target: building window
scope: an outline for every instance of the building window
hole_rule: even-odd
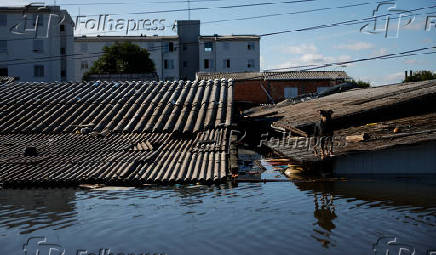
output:
[[[6,26],[7,24],[7,15],[3,14],[1,14],[0,17],[0,26]]]
[[[250,68],[255,68],[255,60],[253,59],[249,59],[248,62],[247,67]]]
[[[187,49],[187,45],[184,43],[182,47],[183,47],[183,51],[186,51]]]
[[[38,26],[43,26],[43,15],[37,14],[33,14],[33,25],[34,27],[37,23]]]
[[[183,61],[183,67],[186,68],[188,66],[187,61]]]
[[[44,66],[42,65],[35,65],[34,68],[34,76],[37,77],[44,77]]]
[[[174,69],[174,60],[170,59],[165,59],[164,62],[164,69]]]
[[[81,61],[81,70],[87,70],[88,68],[88,62],[86,61]]]
[[[60,31],[63,32],[65,31],[65,25],[61,24],[60,27]]]
[[[7,40],[0,40],[0,53],[7,53]]]
[[[204,49],[206,52],[210,52],[213,51],[213,43],[211,42],[208,42],[204,43]]]
[[[231,67],[230,63],[230,59],[224,59],[223,62],[223,68],[226,69],[230,68]]]
[[[298,88],[294,87],[285,87],[284,90],[284,97],[287,98],[294,98],[298,96]]]
[[[44,52],[43,51],[43,40],[33,40],[33,52],[40,53]]]
[[[88,50],[88,44],[86,43],[82,43],[81,42],[80,47],[81,52],[87,52]]]
[[[168,45],[168,50],[169,52],[173,52],[174,50],[174,43],[173,42],[169,42]]]
[[[253,42],[249,42],[247,47],[249,51],[250,50],[254,50],[255,48],[255,43]]]
[[[61,55],[65,55],[66,54],[66,50],[63,46],[61,49],[60,47],[60,53]]]
[[[0,70],[0,76],[8,76],[8,68],[6,67],[1,67]]]
[[[61,72],[61,77],[66,77],[66,72],[67,71],[63,70]]]
[[[204,59],[204,69],[209,69],[210,67],[209,59]]]

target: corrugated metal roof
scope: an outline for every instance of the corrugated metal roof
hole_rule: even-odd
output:
[[[253,79],[257,80],[261,79],[274,80],[306,80],[333,79],[345,79],[349,78],[345,71],[293,71],[291,72],[244,72],[222,73],[213,73],[201,72],[197,73],[197,79],[199,80],[220,79],[224,78],[225,79],[242,80]]]
[[[228,173],[228,151],[232,109],[232,83],[224,80],[187,82],[106,82],[74,83],[17,83],[0,85],[0,182],[7,184],[69,184],[92,183],[127,184],[186,182],[219,182],[226,178]],[[25,147],[36,147],[37,156],[24,156]]]

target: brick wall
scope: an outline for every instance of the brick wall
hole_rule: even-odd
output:
[[[267,81],[259,80],[253,80],[237,81],[237,79],[234,83],[234,101],[241,102],[250,102],[256,104],[262,104],[269,103],[268,98],[264,90],[262,89],[261,84],[269,91],[275,102],[283,101],[284,97],[284,87],[294,87],[298,88],[298,95],[317,92],[317,87],[330,87],[345,82],[342,80],[293,80],[289,81],[277,80],[271,80]]]
[[[250,80],[248,81],[235,81],[234,86],[233,96],[233,100],[238,102],[248,102],[256,104],[264,104],[268,102],[268,98],[266,92],[262,89],[261,85],[265,81],[261,80]]]

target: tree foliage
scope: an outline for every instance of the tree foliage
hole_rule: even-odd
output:
[[[129,42],[117,42],[111,46],[105,46],[103,49],[103,54],[84,75],[83,78],[85,80],[92,74],[135,74],[148,73],[155,72],[155,66],[153,62],[150,58],[147,50],[143,49],[136,45]]]
[[[422,71],[418,71],[412,74],[412,76],[407,76],[407,78],[403,81],[406,82],[414,82],[430,80],[436,79],[436,73],[430,72],[432,71],[423,70]]]
[[[351,83],[356,85],[361,88],[367,88],[371,87],[370,83],[359,80],[357,81],[353,79],[351,82]]]

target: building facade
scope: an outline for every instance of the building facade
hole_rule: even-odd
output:
[[[128,41],[148,50],[150,57],[155,64],[156,72],[161,80],[195,80],[197,72],[201,71],[212,72],[236,72],[259,71],[260,67],[260,37],[255,35],[203,36],[200,35],[200,20],[181,20],[177,22],[177,35],[173,36],[101,36],[89,37],[83,36],[74,38],[75,60],[75,75],[74,80],[79,81],[82,79],[83,75],[101,55],[104,46],[109,46],[116,42],[123,42]]]
[[[213,36],[200,36],[199,43],[200,48],[199,51],[200,72],[222,72],[226,73],[231,72],[258,72],[260,69],[260,37],[252,35],[237,35],[225,36],[215,35]]]
[[[251,105],[265,104],[274,102],[276,103],[285,99],[297,97],[301,95],[306,94],[321,92],[326,89],[345,82],[349,79],[348,75],[343,71],[293,71],[289,72],[250,72],[228,73],[198,73],[196,78],[200,80],[219,79],[234,79],[234,101]]]
[[[76,54],[74,58],[75,74],[74,80],[78,81],[82,80],[83,74],[88,71],[95,61],[102,55],[104,46],[112,46],[115,42],[130,42],[139,46],[139,47],[147,49],[154,64],[159,78],[163,80],[175,80],[179,79],[179,57],[178,36],[107,36],[87,37],[74,37],[74,49]]]
[[[28,5],[21,7],[0,7],[0,76],[13,76],[16,80],[27,81],[38,81],[43,82],[74,80],[73,53],[73,23],[71,17],[65,10],[61,10],[59,6]]]

